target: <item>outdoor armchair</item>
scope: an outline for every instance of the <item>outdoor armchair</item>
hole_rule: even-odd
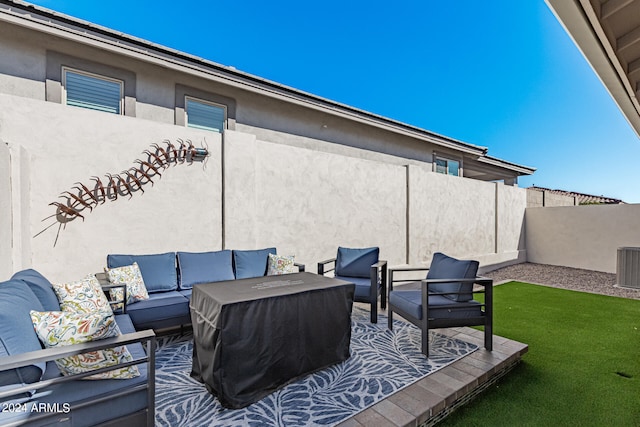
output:
[[[363,248],[349,248],[339,247],[336,257],[318,263],[318,274],[322,275],[334,271],[335,278],[355,283],[355,294],[354,301],[370,304],[371,322],[377,324],[377,311],[378,297],[380,297],[382,310],[386,308],[387,261],[379,260],[379,247]]]
[[[429,329],[465,326],[484,326],[484,345],[487,350],[492,351],[492,327],[493,283],[492,279],[477,277],[478,261],[458,260],[436,252],[429,268],[396,267],[389,269],[389,290],[388,327],[391,331],[393,324],[393,313],[396,313],[421,329],[421,352],[429,357]],[[398,279],[397,272],[428,271],[426,279],[410,282],[406,278]],[[483,294],[485,299],[474,300],[475,294]],[[408,283],[394,288],[394,283]]]

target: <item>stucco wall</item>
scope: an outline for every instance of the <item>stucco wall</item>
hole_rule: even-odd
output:
[[[380,246],[382,258],[393,264],[428,264],[434,251],[442,251],[453,256],[478,258],[483,265],[524,260],[522,214],[527,199],[523,189],[433,173],[429,166],[399,165],[271,141],[247,132],[227,131],[222,142],[220,135],[137,118],[117,116],[9,95],[0,95],[0,139],[9,143],[11,170],[1,170],[0,187],[10,181],[11,206],[2,206],[10,219],[11,242],[2,242],[2,253],[11,252],[11,265],[2,265],[5,277],[18,269],[34,267],[54,281],[74,280],[103,268],[108,253],[155,253],[180,250],[203,251],[225,248],[249,249],[276,246],[281,254],[293,254],[313,272],[318,261],[335,256],[337,246]],[[76,219],[58,231],[59,224],[52,217],[56,209],[49,205],[78,182],[91,183],[91,176],[103,176],[130,168],[150,144],[180,138],[193,140],[197,145],[206,140],[212,155],[207,164],[173,166],[163,172],[163,176],[130,198],[122,197],[82,212],[86,220]],[[0,227],[7,228],[7,219],[0,221]]]
[[[516,258],[521,262],[526,261],[525,218],[527,198],[527,190],[515,187],[495,184],[496,192],[497,219],[496,222],[496,257],[493,258],[493,263],[509,262]]]
[[[253,135],[229,131],[225,135],[225,246],[246,249],[275,246],[281,254],[295,254],[297,260],[306,264],[309,271],[315,271],[317,261],[335,257],[337,246],[357,247],[376,246],[381,247],[381,257],[394,264],[404,263],[406,247],[406,196],[404,167],[257,140]]]
[[[12,179],[23,177],[13,183],[12,232],[14,236],[13,270],[34,266],[44,274],[57,281],[77,279],[88,273],[102,271],[108,253],[154,253],[179,250],[216,250],[222,247],[221,148],[219,135],[175,126],[30,100],[23,98],[0,95],[0,138],[8,142],[12,153],[22,163],[12,170]],[[86,220],[76,219],[60,229],[58,240],[54,247],[59,224],[51,216],[57,210],[48,203],[62,200],[57,197],[80,182],[90,185],[92,175],[105,179],[106,173],[118,173],[134,165],[134,159],[147,159],[142,152],[152,144],[168,139],[175,142],[179,138],[193,141],[198,147],[205,137],[212,155],[206,164],[199,163],[171,166],[154,179],[154,185],[149,184],[129,198],[120,196],[116,201],[108,201],[82,213]],[[35,237],[50,224],[54,226]]]
[[[12,223],[12,197],[10,173],[11,171],[9,146],[0,139],[0,234],[0,278],[7,277],[13,273],[12,252]]]
[[[409,166],[409,183],[410,205],[409,210],[410,264],[428,264],[434,252],[443,252],[456,257],[464,257],[483,254],[493,253],[495,248],[495,185],[477,181],[433,173],[426,167]]]
[[[640,246],[640,205],[597,205],[562,207],[530,208],[526,210],[526,243],[528,262],[558,265],[615,273],[616,267],[617,248],[627,246]]]
[[[413,265],[428,265],[434,252],[442,252],[455,257],[479,259],[485,270],[499,265],[526,261],[526,255],[524,239],[524,216],[526,205],[526,190],[519,188],[432,173],[427,167],[409,166],[409,263]]]

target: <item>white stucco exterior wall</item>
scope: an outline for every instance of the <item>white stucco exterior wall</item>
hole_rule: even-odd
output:
[[[313,272],[317,262],[335,256],[337,246],[379,246],[388,264],[428,264],[434,251],[480,260],[483,265],[524,260],[522,215],[526,204],[525,189],[436,174],[428,167],[389,163],[267,140],[250,133],[228,130],[222,142],[221,135],[153,121],[113,115],[9,95],[0,95],[0,139],[9,144],[0,161],[10,164],[10,170],[1,170],[0,187],[11,191],[10,205],[4,207],[0,228],[12,236],[0,249],[12,256],[0,266],[6,278],[19,269],[34,267],[53,281],[76,280],[90,273],[102,271],[108,253],[156,253],[172,251],[207,251],[223,249],[253,249],[275,246],[281,254],[293,254]],[[86,220],[76,219],[61,229],[54,247],[58,225],[52,217],[56,208],[48,205],[78,182],[91,184],[90,177],[127,170],[150,144],[179,138],[207,144],[212,155],[206,165],[198,164],[173,166],[131,198],[122,197],[82,212]]]
[[[10,153],[8,145],[0,139],[0,278],[8,277],[12,275],[13,271],[12,252],[12,194],[10,174],[11,170],[10,157]]]
[[[534,208],[527,208],[526,213],[526,243],[528,262],[557,265],[614,273],[616,272],[617,248],[627,246],[640,247],[640,204],[631,205],[598,205]]]
[[[253,135],[230,131],[225,134],[225,243],[228,248],[247,249],[276,246],[280,254],[294,254],[299,262],[306,264],[309,271],[316,271],[316,262],[334,257],[338,246],[357,247],[380,246],[381,258],[395,264],[404,262],[406,250],[406,196],[404,167],[257,140]]]
[[[486,264],[495,264],[521,262],[526,262],[526,245],[525,222],[525,215],[527,203],[527,195],[528,191],[526,189],[498,184],[494,184],[496,192],[496,253],[485,258],[481,256],[478,258],[481,263]]]
[[[457,177],[433,173],[425,167],[409,166],[409,190],[410,198],[409,217],[410,255],[409,264],[428,265],[434,252],[443,252],[450,256],[463,258],[490,255],[495,253],[495,217],[496,213],[495,194],[495,184]]]
[[[20,178],[19,195],[13,194],[13,236],[23,247],[12,247],[14,271],[33,266],[54,281],[76,280],[89,273],[102,271],[108,253],[156,253],[179,250],[192,251],[218,250],[222,247],[221,142],[218,134],[142,120],[4,95],[0,95],[0,139],[9,142],[12,156],[24,163],[11,172],[12,179]],[[122,197],[82,212],[86,220],[76,219],[60,230],[58,241],[54,247],[58,225],[53,218],[43,221],[57,210],[48,203],[63,200],[58,197],[63,191],[70,191],[77,181],[89,185],[91,176],[99,176],[104,182],[106,173],[118,173],[133,166],[135,159],[147,159],[142,152],[152,144],[168,139],[174,142],[179,138],[192,141],[199,147],[206,139],[211,155],[206,165],[199,163],[171,166],[144,188],[145,192],[137,192],[130,198]],[[36,237],[49,224],[55,225]],[[36,124],[31,117],[39,117]],[[18,160],[12,160],[13,167]]]

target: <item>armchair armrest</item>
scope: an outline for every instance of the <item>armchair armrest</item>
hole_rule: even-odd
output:
[[[122,283],[111,283],[107,277],[106,273],[102,272],[100,273],[96,273],[95,275],[99,282],[103,291],[105,294],[113,311],[121,310],[122,315],[126,313],[127,297],[127,289],[126,284]],[[112,289],[116,289],[121,287],[122,291],[122,298],[112,300],[110,290]]]
[[[385,260],[379,260],[378,262],[372,265],[372,268],[378,268],[376,269],[383,268],[387,268],[387,261]]]
[[[419,281],[424,279],[425,274],[421,277],[414,279],[394,279],[394,273],[399,272],[414,272],[418,271],[427,272],[429,269],[429,267],[425,267],[419,266],[421,267],[403,266],[395,266],[388,269],[389,279],[388,290],[390,293],[393,289],[393,283],[402,283],[415,281]]]
[[[66,346],[44,349],[0,358],[0,371],[18,368],[41,362],[53,361],[60,358],[118,346],[136,343],[146,343],[146,357],[136,359],[116,365],[98,369],[89,372],[62,376],[25,385],[0,392],[0,399],[42,388],[56,384],[79,379],[99,373],[110,371],[115,369],[144,363],[148,363],[148,382],[150,390],[150,405],[152,405],[155,392],[155,356],[156,336],[152,329],[122,335],[101,340]]]
[[[376,263],[371,265],[370,275],[372,282],[372,288],[375,284],[380,283],[385,291],[386,290],[388,270],[387,261],[385,260],[380,260]]]
[[[322,261],[317,263],[318,274],[320,275],[324,275],[324,274],[335,270],[335,265],[336,259],[335,257],[330,259]],[[333,268],[327,268],[327,265],[333,263]]]
[[[454,283],[462,282],[469,283],[469,282],[483,286],[487,286],[493,284],[493,279],[478,276],[474,278],[457,278],[435,279],[423,279],[422,281],[426,282],[430,284],[443,283],[456,282]]]

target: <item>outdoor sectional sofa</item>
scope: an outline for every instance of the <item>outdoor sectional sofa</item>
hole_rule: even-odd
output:
[[[191,324],[189,305],[193,286],[197,284],[264,276],[267,272],[269,254],[277,255],[276,247],[257,250],[225,250],[210,252],[169,252],[160,254],[140,255],[110,254],[107,258],[107,268],[113,268],[125,266],[137,263],[149,295],[149,299],[127,304],[125,309],[137,330],[151,328],[155,330]],[[299,271],[304,271],[304,264],[294,264]],[[102,274],[99,278],[105,283],[106,280]]]
[[[61,347],[43,349],[34,330],[30,312],[60,312],[61,307],[51,283],[41,274],[31,269],[18,272],[10,280],[0,283],[0,426],[45,426],[54,425],[79,427],[96,425],[107,426],[154,426],[155,372],[155,354],[156,338],[153,330],[190,324],[189,305],[193,284],[263,276],[267,273],[268,253],[276,255],[276,247],[252,251],[223,251],[200,253],[175,252],[147,255],[107,255],[107,266],[111,268],[137,263],[148,291],[149,299],[126,304],[121,314],[113,315],[122,335],[95,341]],[[55,362],[58,358],[125,345],[134,361],[90,373],[63,376]],[[96,372],[104,372],[126,365],[136,365],[141,375],[128,379],[80,380]],[[101,284],[105,293],[111,287],[102,274]],[[296,264],[298,271],[304,271],[304,265]]]
[[[55,425],[76,427],[96,425],[154,426],[155,369],[155,333],[150,330],[136,332],[129,316],[124,314],[114,316],[121,335],[96,341],[43,349],[34,328],[30,314],[31,310],[39,312],[61,312],[61,307],[50,282],[38,272],[30,269],[17,272],[10,280],[0,283],[0,426],[44,426]],[[125,345],[133,359],[130,363],[136,366],[140,375],[130,379],[79,380],[91,374],[62,375],[54,360],[87,352],[107,349]],[[121,363],[103,371],[126,367]]]

